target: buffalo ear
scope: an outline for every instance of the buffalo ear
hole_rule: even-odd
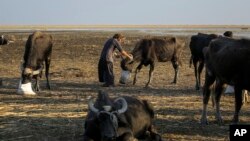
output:
[[[117,116],[117,118],[119,122],[119,126],[128,126],[129,124],[129,123],[125,115],[123,114],[116,114]]]

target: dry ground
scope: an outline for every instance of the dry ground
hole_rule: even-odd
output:
[[[44,77],[41,83],[42,91],[36,96],[30,97],[16,94],[16,90],[20,75],[19,67],[24,50],[24,46],[30,32],[17,32],[5,33],[6,35],[16,39],[15,43],[0,48],[0,75],[3,84],[0,88],[0,140],[26,140],[30,141],[41,140],[81,140],[84,130],[84,121],[87,111],[87,101],[90,96],[96,97],[98,90],[102,89],[108,92],[112,96],[120,96],[124,95],[133,96],[149,100],[154,106],[157,116],[155,122],[156,127],[164,139],[169,140],[229,140],[229,127],[234,111],[234,97],[230,95],[223,95],[221,101],[221,109],[225,124],[220,126],[215,122],[214,111],[210,101],[208,115],[210,125],[202,127],[199,123],[202,106],[202,95],[201,91],[196,91],[194,87],[195,81],[193,72],[193,68],[189,68],[189,62],[190,54],[188,46],[186,46],[182,56],[183,64],[180,71],[179,83],[175,85],[171,84],[174,72],[170,62],[166,63],[157,63],[151,87],[147,89],[143,88],[148,78],[148,68],[144,67],[138,76],[138,81],[136,85],[119,85],[118,80],[120,75],[119,60],[116,60],[115,67],[115,71],[117,87],[113,88],[101,88],[97,78],[97,64],[102,47],[105,41],[114,34],[114,31],[77,31],[73,32],[49,32],[54,38],[55,42],[52,55],[51,72],[51,78],[52,90],[48,91],[45,87]],[[123,49],[131,51],[135,42],[147,34],[135,31],[120,31],[127,37],[127,41]],[[250,122],[249,104],[243,107],[240,116],[240,123],[246,124]],[[189,44],[189,35],[181,37]]]

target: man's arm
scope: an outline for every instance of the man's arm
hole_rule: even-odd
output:
[[[123,50],[121,45],[119,44],[117,40],[115,40],[115,45],[117,49],[118,49],[121,54],[122,55],[128,57],[131,61],[133,58],[133,56],[129,54],[125,51]]]
[[[133,56],[132,55],[127,53],[127,52],[123,50],[122,49],[121,54],[127,57],[131,60],[133,59]]]

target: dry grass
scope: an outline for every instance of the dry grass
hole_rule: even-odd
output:
[[[112,31],[84,31],[82,32],[50,32],[54,38],[55,42],[53,50],[51,69],[51,78],[52,90],[46,90],[44,79],[41,83],[42,90],[37,96],[29,97],[16,94],[16,90],[19,79],[19,66],[24,50],[24,45],[29,33],[5,33],[8,35],[15,36],[16,42],[7,46],[2,46],[0,50],[0,75],[3,80],[3,85],[0,89],[0,140],[28,140],[32,141],[37,140],[81,140],[84,130],[84,121],[87,111],[87,101],[90,96],[96,97],[97,91],[103,89],[108,92],[112,96],[118,96],[127,95],[149,100],[154,106],[157,115],[155,123],[158,130],[166,140],[228,140],[229,130],[229,126],[234,110],[234,97],[229,95],[222,96],[221,103],[222,114],[225,121],[224,125],[220,126],[215,122],[214,111],[210,103],[208,112],[210,125],[202,127],[199,123],[202,105],[202,96],[201,91],[195,91],[194,87],[195,81],[194,82],[193,68],[189,68],[189,61],[190,53],[187,45],[185,49],[182,58],[183,62],[183,66],[181,67],[179,83],[176,85],[171,84],[174,72],[170,63],[157,63],[151,88],[147,89],[143,88],[147,80],[148,68],[143,68],[138,77],[138,81],[136,85],[119,85],[113,89],[100,87],[101,84],[97,82],[97,65],[102,46],[106,39],[115,33]],[[128,32],[122,31],[129,40],[125,46],[125,50],[132,50],[134,43],[140,38],[147,35],[142,33],[130,31]],[[250,119],[249,105],[244,105],[240,117],[240,123],[249,123]],[[116,81],[118,84],[118,79],[120,75],[119,61],[116,59],[115,68]],[[182,37],[188,44],[189,36]]]

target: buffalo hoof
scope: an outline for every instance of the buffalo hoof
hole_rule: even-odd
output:
[[[223,125],[224,123],[224,122],[220,115],[216,115],[215,117],[219,125]]]
[[[238,124],[239,120],[238,116],[234,116],[233,120],[232,121],[233,124]]]
[[[199,88],[201,87],[197,86],[195,87],[197,91],[201,89]]]
[[[203,117],[200,121],[201,125],[204,125],[202,126],[207,125],[209,124],[207,119],[203,119]]]
[[[32,90],[31,83],[23,84],[20,83],[17,91],[18,94],[29,95],[36,95],[36,93]]]
[[[145,89],[149,89],[153,87],[152,86],[148,84],[147,83],[144,87]]]
[[[171,82],[171,84],[178,84],[176,83],[178,82],[175,81]]]

